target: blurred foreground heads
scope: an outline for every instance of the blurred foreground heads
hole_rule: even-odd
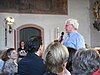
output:
[[[72,75],[70,73],[66,68],[67,61],[69,56],[69,53],[66,47],[60,43],[58,42],[51,42],[53,43],[49,44],[45,51],[44,56],[47,70],[45,74],[43,75]]]
[[[97,75],[95,74],[93,74],[94,72],[99,71],[100,71],[100,62],[100,56],[98,52],[94,50],[86,50],[82,49],[84,50],[80,49],[82,50],[76,52],[74,57],[73,60],[72,66],[73,70],[73,75],[95,75]],[[99,73],[99,74],[97,74],[98,75],[100,75],[100,74],[100,72]]]

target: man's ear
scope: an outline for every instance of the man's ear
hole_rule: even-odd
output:
[[[43,50],[44,49],[44,45],[40,45],[39,50]]]

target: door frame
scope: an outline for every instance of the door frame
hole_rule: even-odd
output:
[[[17,34],[16,41],[16,46],[15,44],[16,48],[15,46],[16,50],[19,46],[20,40],[20,31],[21,29],[30,27],[38,29],[41,31],[41,36],[44,44],[44,29],[41,27],[35,24],[25,24],[23,25],[22,25],[16,29],[16,36]]]

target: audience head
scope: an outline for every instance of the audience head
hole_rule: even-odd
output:
[[[25,43],[22,39],[22,42],[21,40],[19,46],[22,47],[26,46],[25,45]]]
[[[72,31],[73,30],[77,30],[79,26],[79,24],[77,20],[73,19],[67,19],[65,22],[65,28],[68,33]]]
[[[2,60],[7,61],[9,59],[17,59],[18,57],[17,51],[13,48],[10,48],[6,51],[5,51],[2,57]]]
[[[66,67],[66,63],[68,59],[69,55],[69,53],[66,47],[60,43],[58,42],[51,42],[53,43],[49,44],[45,51],[45,58],[44,56],[45,60],[48,73],[49,72],[55,73],[59,73],[63,71],[64,67]]]
[[[73,65],[72,69],[73,67],[73,74],[74,74],[77,75],[75,74],[80,75],[93,75],[91,74],[100,68],[100,57],[97,51],[93,50],[83,50],[85,49],[81,50],[76,52],[74,57],[72,67]]]
[[[40,36],[33,36],[28,40],[27,44],[28,48],[27,46],[28,50],[27,48],[28,52],[37,52],[42,44],[42,40]]]

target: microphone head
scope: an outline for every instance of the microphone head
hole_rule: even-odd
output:
[[[61,35],[64,35],[64,32],[62,32]]]
[[[61,43],[63,40],[64,31],[63,33],[62,31],[59,42]]]

